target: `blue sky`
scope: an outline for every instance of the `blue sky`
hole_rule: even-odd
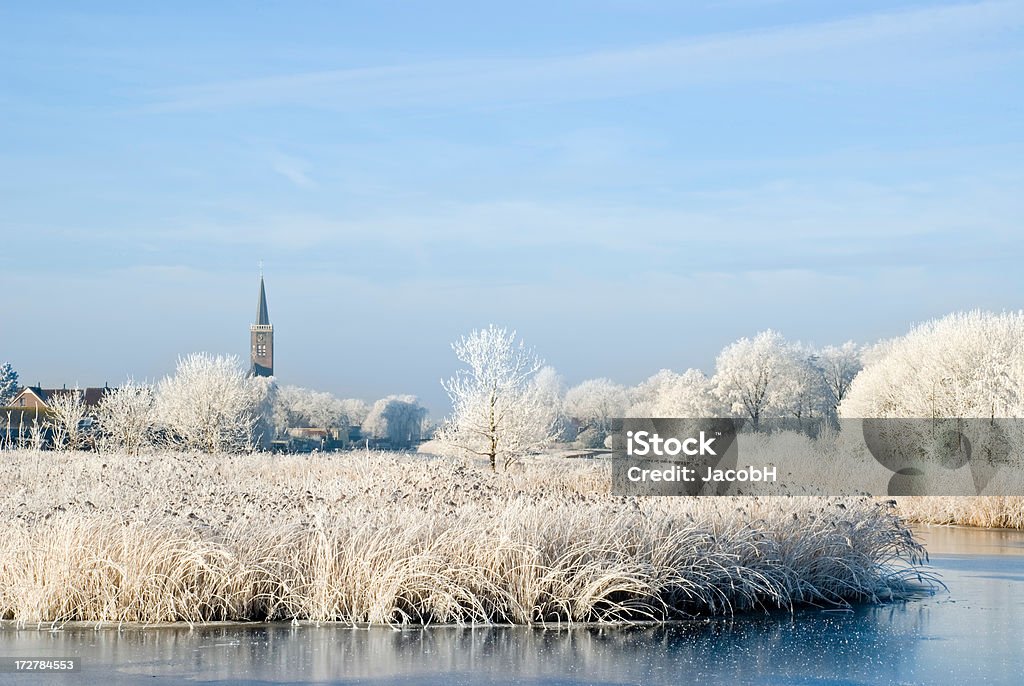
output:
[[[16,297],[0,319],[0,360],[10,359],[28,383],[92,385],[170,372],[178,354],[199,350],[246,354],[261,259],[265,265],[279,380],[369,399],[396,392],[418,393],[436,412],[445,409],[439,380],[457,367],[448,344],[461,334],[492,322],[513,327],[572,383],[602,375],[632,384],[662,368],[711,367],[717,350],[735,338],[772,326],[792,338],[820,344],[898,335],[915,322],[964,308],[1015,309],[1022,307],[1024,4],[1000,1],[965,3],[596,0],[592,2],[432,3],[393,2],[23,3],[0,6],[0,287]]]

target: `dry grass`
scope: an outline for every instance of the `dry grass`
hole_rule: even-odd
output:
[[[897,498],[899,512],[908,522],[993,528],[1024,529],[1024,497],[1016,496],[989,496],[945,497],[932,496],[930,497],[905,497]]]
[[[295,619],[356,623],[517,623],[661,620],[803,604],[832,605],[886,599],[905,590],[910,580],[931,581],[919,568],[924,551],[887,505],[868,499],[786,498],[620,498],[609,495],[607,464],[551,460],[521,464],[513,473],[495,475],[472,465],[420,456],[345,454],[313,456],[216,456],[169,453],[138,457],[24,451],[0,453],[0,471],[8,488],[0,494],[0,616],[22,622],[72,621],[132,622]]]

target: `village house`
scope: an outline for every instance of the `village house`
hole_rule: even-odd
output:
[[[112,389],[107,385],[103,387],[90,387],[83,389],[69,389],[65,387],[58,389],[47,389],[36,386],[28,386],[23,388],[15,397],[9,406],[20,409],[49,409],[50,403],[54,398],[71,393],[78,393],[82,394],[86,407],[90,410],[95,410],[104,395]]]
[[[10,447],[25,441],[31,441],[35,435],[40,441],[39,445],[45,445],[51,435],[51,431],[45,420],[51,409],[51,404],[55,399],[68,394],[77,393],[82,397],[86,411],[86,415],[81,424],[82,428],[88,430],[93,426],[95,412],[102,398],[112,389],[106,385],[102,387],[89,387],[84,389],[52,388],[43,388],[39,386],[30,386],[22,388],[9,405],[0,409],[0,447]]]

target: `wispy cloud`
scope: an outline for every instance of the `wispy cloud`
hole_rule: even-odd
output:
[[[277,154],[272,161],[272,170],[285,178],[297,187],[307,189],[315,188],[319,185],[308,175],[308,165],[305,161],[292,156],[281,154]]]
[[[742,80],[769,81],[813,78],[886,80],[906,78],[910,74],[949,72],[949,48],[988,62],[1004,59],[1004,54],[986,49],[994,32],[1019,30],[1024,24],[1024,4],[1010,0],[992,0],[984,2],[914,9],[857,16],[839,20],[722,34],[643,46],[570,55],[511,59],[470,59],[317,71],[169,88],[151,92],[147,109],[155,111],[200,110],[287,104],[342,110],[425,106],[494,105],[528,102],[603,98],[669,90],[692,84]],[[970,59],[965,57],[965,67],[971,69]]]
[[[274,214],[225,223],[203,222],[165,227],[155,240],[208,247],[214,255],[229,245],[253,254],[275,254],[286,260],[300,259],[313,266],[329,255],[364,256],[350,262],[353,272],[369,274],[380,270],[374,259],[389,259],[390,274],[416,274],[443,264],[456,264],[462,282],[480,278],[473,265],[485,264],[491,270],[497,254],[532,268],[531,279],[562,268],[587,270],[588,265],[622,265],[623,271],[608,278],[621,281],[631,272],[680,269],[735,272],[801,269],[822,272],[892,266],[979,264],[1023,257],[1017,236],[1023,205],[1015,192],[1021,177],[994,175],[982,178],[950,178],[923,184],[878,185],[865,182],[782,180],[748,187],[684,193],[673,206],[647,206],[630,203],[522,200],[428,203],[346,217],[312,214]]]

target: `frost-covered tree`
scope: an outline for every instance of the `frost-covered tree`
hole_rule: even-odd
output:
[[[1024,312],[998,314],[974,311],[955,314],[917,326],[904,337],[881,343],[865,353],[863,370],[855,377],[838,409],[841,417],[868,418],[999,418],[1024,417]]]
[[[596,447],[602,445],[611,428],[612,419],[624,417],[629,404],[629,398],[626,388],[606,378],[585,380],[565,393],[564,414],[575,422],[578,430],[577,440],[588,447]]]
[[[725,348],[717,357],[714,383],[718,396],[734,413],[748,417],[754,429],[758,429],[763,418],[774,416],[783,416],[791,412],[801,391],[800,355],[778,332],[767,330],[756,335],[753,339],[742,338]]]
[[[347,428],[351,421],[346,409],[347,402],[337,398],[330,393],[312,390],[295,386],[286,386],[279,389],[276,400],[275,412],[279,429],[298,427],[312,427],[324,429],[333,428]]]
[[[276,415],[276,410],[278,403],[279,388],[274,377],[267,377],[253,376],[248,379],[254,398],[256,421],[252,430],[253,446],[262,450],[269,450],[273,440],[277,434]]]
[[[795,358],[794,378],[791,383],[793,391],[789,412],[797,421],[801,428],[808,421],[823,417],[830,409],[830,405],[824,375],[817,356],[811,352],[794,346],[793,351]]]
[[[365,400],[349,398],[340,400],[340,408],[348,418],[350,426],[361,426],[370,412],[370,406]]]
[[[856,344],[852,341],[848,341],[839,346],[828,346],[817,352],[816,356],[818,365],[821,371],[828,397],[830,412],[836,413],[838,407],[844,399],[854,379],[862,368],[861,358],[864,352],[863,347]]]
[[[0,368],[0,407],[8,406],[12,403],[19,390],[18,374],[14,369],[10,362],[5,362]]]
[[[102,398],[97,408],[97,419],[99,424],[101,437],[100,444],[102,449],[120,450],[132,455],[137,455],[151,443],[156,420],[155,413],[155,398],[152,386],[138,383],[131,379],[117,388],[109,390]]]
[[[183,447],[213,453],[251,450],[254,445],[254,433],[258,420],[258,406],[262,400],[264,389],[253,381],[237,356],[213,355],[206,353],[194,353],[179,359],[174,375],[166,377],[157,384],[155,401],[157,418],[167,440]]]
[[[716,416],[718,409],[713,387],[709,379],[700,370],[688,369],[680,374],[664,368],[632,390],[633,404],[627,409],[628,417],[662,417],[699,418]]]
[[[630,403],[627,408],[626,417],[658,417],[662,397],[665,393],[668,387],[675,383],[680,374],[668,369],[662,369],[653,375],[628,391]]]
[[[423,423],[428,411],[420,405],[415,395],[392,395],[375,402],[362,425],[362,434],[367,438],[386,442],[392,448],[409,447],[420,441]]]
[[[58,449],[66,448],[76,450],[82,447],[84,442],[84,435],[82,429],[82,422],[86,418],[87,410],[83,391],[77,389],[56,391],[47,400],[48,409],[47,421],[52,431],[53,448]]]
[[[559,440],[567,429],[567,423],[564,411],[564,385],[563,380],[553,366],[548,365],[541,367],[531,381],[532,389],[541,407],[546,409],[548,415],[545,421],[550,424],[553,440]]]
[[[536,377],[542,366],[541,359],[521,341],[517,342],[515,332],[492,325],[485,329],[475,330],[452,345],[455,355],[467,367],[442,384],[452,401],[453,411],[436,435],[443,451],[452,454],[485,456],[494,471],[499,461],[507,468],[518,458],[542,447],[552,441],[556,433],[557,415],[548,390],[536,382]]]
[[[284,435],[290,427],[309,426],[300,409],[300,403],[301,393],[307,390],[296,386],[283,386],[278,388],[272,412],[274,431],[275,435]]]

